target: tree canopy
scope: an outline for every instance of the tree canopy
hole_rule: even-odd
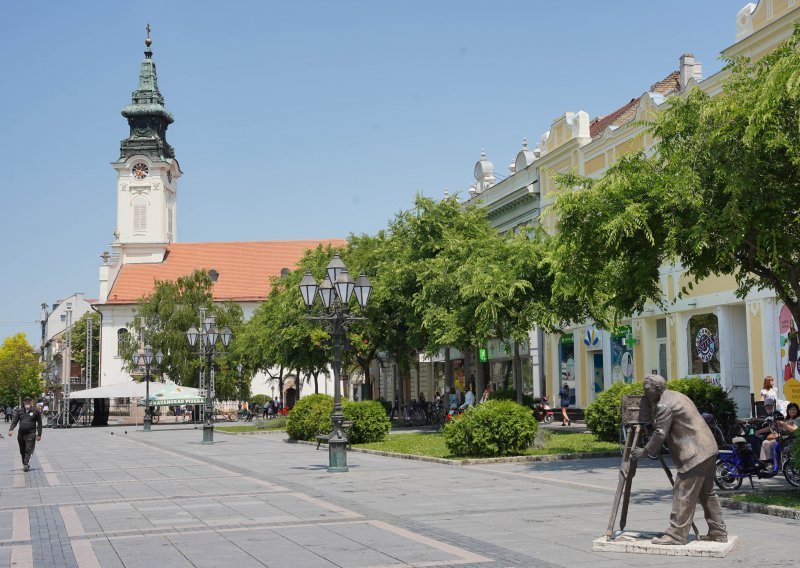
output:
[[[207,314],[215,316],[218,327],[228,326],[235,336],[241,329],[243,317],[241,308],[235,303],[214,304],[212,294],[213,282],[206,270],[197,270],[190,275],[184,276],[174,281],[157,281],[153,293],[141,299],[137,305],[133,322],[129,326],[130,334],[121,347],[121,355],[129,372],[137,372],[131,358],[140,345],[141,331],[144,328],[144,342],[150,345],[155,352],[161,351],[164,357],[160,367],[153,363],[151,372],[154,378],[164,376],[180,384],[196,387],[199,381],[199,369],[203,363],[196,347],[192,348],[187,341],[187,330],[192,326],[198,327],[200,323],[199,308],[206,308]],[[216,369],[215,376],[216,391],[219,398],[235,398],[238,390],[238,375],[229,353],[225,353],[215,360]]]
[[[41,378],[42,366],[38,359],[38,352],[29,343],[24,333],[19,333],[5,339],[0,349],[0,400],[6,404],[19,405],[23,396],[30,396],[35,399],[42,393],[43,385]]]
[[[729,59],[722,93],[713,97],[697,88],[682,96],[669,97],[667,109],[659,113],[648,126],[656,141],[654,148],[621,158],[598,180],[567,174],[559,178],[564,189],[552,208],[560,220],[551,255],[556,295],[575,297],[600,324],[643,309],[647,301],[663,303],[658,270],[666,262],[678,261],[698,280],[714,275],[734,274],[740,298],[757,287],[772,290],[800,321],[800,199],[800,32],[796,29],[791,38],[761,60]]]
[[[84,377],[87,363],[86,348],[87,323],[91,318],[92,324],[92,386],[98,386],[100,354],[100,316],[97,312],[89,311],[73,324],[72,331],[72,343],[71,354],[72,360],[78,364],[84,372]]]

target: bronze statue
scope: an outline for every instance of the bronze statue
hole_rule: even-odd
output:
[[[714,490],[714,475],[718,449],[714,437],[691,399],[681,393],[667,390],[665,379],[658,375],[647,375],[644,380],[645,396],[653,406],[654,432],[645,448],[634,448],[631,453],[631,460],[637,460],[645,454],[655,457],[660,455],[662,444],[666,443],[678,472],[674,486],[672,510],[669,525],[663,536],[654,538],[652,543],[663,545],[685,545],[698,500],[703,509],[709,529],[708,534],[700,536],[700,540],[727,542],[727,532],[718,498]]]

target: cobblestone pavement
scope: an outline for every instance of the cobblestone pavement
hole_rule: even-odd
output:
[[[741,536],[739,545],[726,560],[635,556],[591,552],[591,541],[604,533],[617,480],[618,459],[603,459],[550,463],[519,463],[457,467],[360,454],[349,454],[350,473],[327,474],[327,451],[283,442],[284,433],[232,437],[217,432],[214,446],[201,445],[201,430],[172,428],[144,432],[119,428],[47,430],[34,455],[31,472],[23,473],[15,441],[0,440],[0,566],[71,567],[288,567],[499,567],[698,565],[793,565],[800,554],[799,522],[725,510],[731,533]],[[651,463],[641,466],[635,480],[628,525],[630,529],[658,530],[666,526],[671,492],[663,472]]]

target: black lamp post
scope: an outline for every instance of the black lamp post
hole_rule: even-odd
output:
[[[218,329],[213,315],[205,316],[206,308],[200,308],[200,328],[193,326],[187,331],[187,336],[190,346],[194,347],[200,339],[200,354],[204,363],[204,368],[206,397],[202,444],[207,445],[213,444],[214,431],[213,416],[214,387],[212,373],[212,366],[214,357],[219,356],[223,351],[216,346],[219,339],[222,343],[223,348],[227,348],[230,342],[232,334],[229,328],[225,327]]]
[[[299,286],[304,302],[308,308],[312,307],[318,295],[324,307],[322,316],[307,316],[309,320],[321,321],[331,335],[333,343],[334,407],[332,418],[333,429],[329,437],[329,472],[348,472],[346,451],[347,439],[342,427],[343,419],[340,386],[341,354],[345,341],[347,328],[351,322],[365,319],[350,313],[350,300],[354,294],[362,311],[366,308],[372,287],[364,272],[354,282],[337,252],[327,266],[327,277],[318,285],[311,272],[307,270],[301,281]]]
[[[242,401],[243,399],[243,382],[242,378],[243,370],[243,365],[241,362],[237,364],[238,379],[239,393],[239,400]]]
[[[133,355],[133,362],[138,368],[144,371],[146,386],[145,409],[145,413],[143,425],[143,432],[151,432],[152,417],[150,409],[149,384],[151,377],[151,366],[154,360],[159,367],[163,360],[163,353],[159,350],[154,356],[152,346],[146,345]]]

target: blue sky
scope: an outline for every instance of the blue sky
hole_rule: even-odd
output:
[[[160,89],[175,120],[167,133],[184,173],[178,191],[178,239],[183,242],[317,238],[378,231],[398,211],[409,207],[416,193],[434,196],[466,190],[472,180],[472,169],[483,147],[503,175],[525,136],[534,144],[557,116],[566,111],[586,110],[591,117],[606,114],[647,90],[648,86],[677,68],[679,55],[692,51],[703,64],[706,76],[722,68],[717,53],[734,42],[736,14],[746,0],[674,0],[670,2],[525,1],[315,1],[291,2],[233,1],[41,2],[4,2],[4,29],[0,37],[4,60],[0,83],[4,112],[0,121],[0,187],[5,204],[1,229],[4,276],[0,281],[0,339],[23,330],[35,341],[40,305],[79,291],[97,297],[97,267],[115,229],[115,171],[110,167],[129,128],[120,113],[136,86],[146,24],[150,21]]]

